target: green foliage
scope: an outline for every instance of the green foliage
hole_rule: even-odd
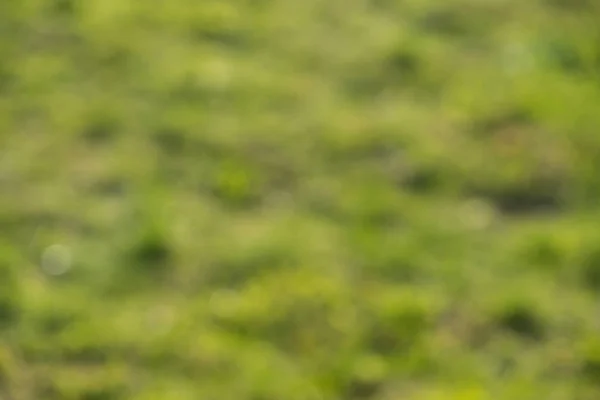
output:
[[[600,291],[600,157],[600,51],[599,6],[592,0],[445,0],[208,0],[135,1],[131,0],[25,0],[0,3],[0,399],[114,400],[189,399],[313,400],[362,399],[472,400],[545,398],[563,400],[600,398],[600,354],[598,318]]]

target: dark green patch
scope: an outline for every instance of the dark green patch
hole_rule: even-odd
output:
[[[19,321],[22,311],[17,296],[13,295],[5,294],[0,294],[0,329],[14,328]]]
[[[589,252],[583,256],[581,268],[581,277],[582,283],[592,290],[596,291],[600,291],[600,249],[596,249]]]
[[[563,211],[567,206],[567,200],[561,182],[556,182],[552,180],[540,178],[523,178],[522,180],[491,187],[491,182],[481,182],[473,185],[468,191],[471,196],[485,199],[496,206],[501,212],[511,215],[517,215],[543,213],[557,213]]]
[[[83,133],[84,138],[91,143],[96,144],[105,143],[115,138],[119,130],[120,126],[119,122],[114,118],[106,116],[100,117],[100,116],[89,122]]]
[[[523,305],[508,305],[497,317],[497,321],[500,327],[521,337],[536,340],[541,340],[546,336],[547,330],[545,321],[533,308]]]
[[[430,32],[442,35],[453,36],[464,36],[469,33],[472,22],[464,16],[464,10],[457,7],[447,6],[442,6],[426,13],[419,21],[419,26],[423,29]]]
[[[137,242],[133,246],[130,251],[130,255],[133,261],[138,265],[141,270],[150,272],[151,270],[162,269],[161,265],[162,265],[168,261],[172,255],[171,249],[166,239],[162,234],[154,232],[147,232],[141,236]]]
[[[160,129],[154,134],[153,138],[155,143],[159,149],[163,152],[168,155],[181,155],[186,148],[187,142],[185,137],[185,133],[178,129],[165,127],[165,128]]]

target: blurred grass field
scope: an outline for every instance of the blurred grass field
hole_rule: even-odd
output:
[[[600,26],[600,4],[592,0],[164,0],[23,0],[0,1],[0,400],[64,399],[69,400],[339,400],[594,400],[600,398]]]

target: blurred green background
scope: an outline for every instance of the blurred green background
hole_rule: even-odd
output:
[[[5,400],[63,399],[68,400],[244,400],[488,400],[599,400],[600,396],[600,3],[593,0],[17,0],[0,2],[0,399]]]

